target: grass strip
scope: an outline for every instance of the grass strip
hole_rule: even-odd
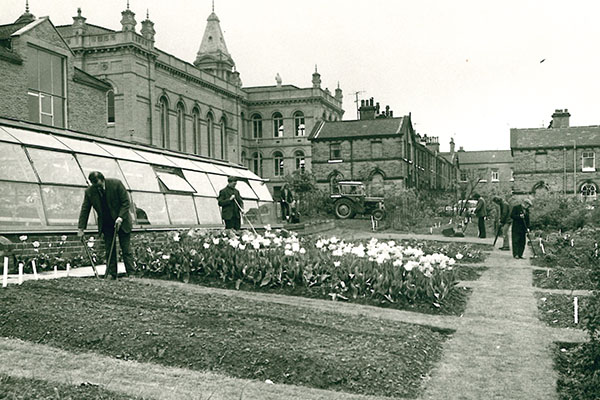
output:
[[[371,395],[414,398],[421,394],[421,381],[440,357],[441,345],[448,335],[425,327],[388,321],[313,311],[302,308],[230,298],[218,295],[198,295],[190,298],[188,292],[172,288],[161,288],[131,281],[106,282],[93,279],[63,279],[52,281],[32,281],[0,291],[0,297],[3,307],[0,311],[0,335],[49,345],[77,352],[92,351],[124,360],[133,360],[202,371],[212,371],[232,377],[306,386],[316,388]]]

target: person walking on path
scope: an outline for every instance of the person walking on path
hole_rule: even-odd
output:
[[[231,229],[240,230],[241,224],[241,209],[243,206],[243,201],[238,190],[235,188],[237,180],[237,177],[230,176],[228,179],[228,183],[226,187],[220,190],[218,197],[218,203],[221,208],[221,212],[222,218],[225,222],[225,229]]]
[[[478,201],[475,209],[474,213],[478,220],[478,238],[486,238],[486,234],[485,219],[487,215],[486,205],[484,199],[478,193],[474,193],[473,198]]]
[[[530,223],[530,216],[529,209],[532,205],[531,199],[524,199],[521,204],[514,206],[510,214],[512,221],[512,239],[513,257],[518,259],[522,258],[526,242],[526,235],[529,231]]]
[[[132,220],[130,212],[130,203],[129,196],[122,182],[117,179],[105,178],[101,172],[93,171],[88,176],[90,185],[85,191],[84,198],[81,208],[78,223],[78,236],[83,237],[87,224],[90,211],[93,206],[98,218],[98,226],[99,234],[104,237],[105,252],[107,263],[110,259],[110,264],[106,266],[105,279],[117,279],[117,247],[112,245],[116,232],[118,236],[126,271],[132,271],[134,262],[130,246],[130,236],[132,228]]]
[[[289,221],[291,214],[291,206],[294,200],[293,194],[289,186],[286,182],[280,192],[281,217],[283,221]]]
[[[502,234],[503,240],[502,248],[500,246],[500,250],[510,250],[509,241],[509,229],[511,220],[510,215],[510,205],[504,200],[498,196],[494,196],[492,201],[499,206],[499,210],[496,214],[496,225],[498,230],[497,232],[498,236]]]

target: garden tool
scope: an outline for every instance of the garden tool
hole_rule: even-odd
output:
[[[99,279],[99,275],[96,268],[91,254],[89,250],[84,236],[81,236],[81,241],[84,248],[84,250],[87,255],[89,259],[93,270],[96,277],[97,278]]]
[[[238,200],[234,198],[234,200],[236,204],[239,209],[242,216],[243,217],[247,220],[246,221],[251,228],[254,234],[257,235],[257,233],[255,229],[250,221],[243,210],[243,209],[237,201]]]
[[[109,267],[111,258],[114,248],[116,242],[116,238],[118,233],[118,229],[120,228],[120,224],[115,221],[114,230],[111,246],[106,265],[105,277],[108,275],[109,271]],[[118,252],[116,252],[117,273],[118,276]]]
[[[532,242],[530,235],[530,231],[528,227],[526,226],[524,217],[521,217],[521,218],[526,229],[526,236],[528,240],[531,245],[532,252],[533,254],[533,258],[537,258],[537,254],[536,254],[533,241]]]
[[[493,247],[495,247],[495,245],[499,236],[501,235],[502,229],[502,225],[500,225],[496,231],[496,233],[495,238],[493,243]]]

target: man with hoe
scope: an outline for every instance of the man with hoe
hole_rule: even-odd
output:
[[[236,177],[230,176],[228,179],[228,183],[226,187],[220,190],[218,197],[218,205],[222,208],[221,213],[223,221],[224,220],[226,229],[231,229],[240,230],[241,224],[241,214],[243,203],[241,196],[238,190],[235,188],[237,179]]]
[[[509,230],[511,222],[510,213],[510,205],[504,200],[497,196],[493,196],[492,200],[495,204],[499,206],[499,210],[497,211],[495,220],[497,229],[496,233],[496,237],[502,235],[503,239],[502,247],[500,247],[500,250],[510,250],[509,241]]]

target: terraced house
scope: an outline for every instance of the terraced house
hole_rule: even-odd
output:
[[[121,14],[120,28],[116,30],[90,23],[79,8],[72,24],[54,27],[49,18],[36,19],[29,9],[15,22],[0,26],[0,90],[3,94],[0,104],[0,116],[81,130],[96,135],[243,164],[265,179],[272,191],[281,187],[285,174],[301,167],[311,168],[311,148],[306,136],[320,120],[337,121],[343,117],[342,91],[338,86],[334,94],[321,87],[321,77],[316,68],[312,74],[310,87],[283,84],[278,75],[275,86],[244,87],[232,56],[228,51],[218,18],[214,11],[209,15],[199,49],[190,62],[178,58],[154,46],[159,34],[149,15],[138,25],[135,14],[128,6]],[[88,91],[79,102],[74,96],[68,107],[64,107],[64,93],[56,90],[65,87],[39,88],[32,83],[23,90],[52,96],[53,107],[50,112],[47,105],[49,97],[44,97],[40,115],[35,116],[33,93],[28,104],[12,101],[10,93],[17,93],[12,77],[27,56],[18,45],[19,30],[36,23],[51,32],[57,42],[51,51],[42,53],[44,57],[53,55],[75,77],[67,82],[66,90]],[[88,97],[101,97],[100,108],[88,109],[86,105]],[[55,79],[60,80],[63,75],[55,68]]]
[[[384,112],[372,99],[361,101],[360,119],[351,121],[322,121],[315,126],[309,138],[312,144],[312,170],[319,185],[326,190],[333,190],[338,180],[359,180],[365,182],[369,195],[380,195],[391,194],[395,191],[409,188],[446,191],[455,190],[458,165],[440,154],[438,138],[418,135],[413,128],[410,115],[395,118],[388,106]]]
[[[514,194],[536,193],[542,191],[549,191],[576,195],[583,199],[596,199],[600,182],[600,173],[597,169],[596,162],[596,155],[600,153],[600,126],[570,126],[570,114],[568,109],[557,109],[552,115],[552,120],[548,128],[510,129],[511,149],[514,161]]]

